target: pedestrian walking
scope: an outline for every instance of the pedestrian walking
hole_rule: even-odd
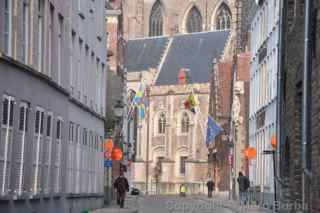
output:
[[[247,201],[247,197],[249,186],[250,188],[250,182],[248,177],[244,176],[242,172],[239,172],[239,175],[237,181],[238,181],[239,189],[240,205],[246,205]]]
[[[208,197],[211,198],[212,198],[212,193],[215,187],[215,184],[212,179],[209,179],[207,183],[208,193]]]
[[[187,192],[187,186],[184,184],[183,183],[180,187],[180,196],[185,197]]]
[[[115,180],[114,187],[116,189],[117,201],[117,205],[119,205],[121,209],[122,208],[124,207],[124,204],[126,193],[127,192],[129,191],[129,186],[128,181],[124,175],[123,171],[121,171],[120,174],[120,176]]]

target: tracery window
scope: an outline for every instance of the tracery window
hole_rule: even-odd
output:
[[[200,11],[194,6],[189,12],[189,13],[187,17],[186,28],[188,33],[199,32],[203,31],[202,30],[202,17]]]
[[[231,14],[230,10],[226,4],[222,4],[219,9],[217,13],[216,22],[216,29],[219,30],[223,30],[230,29],[231,25]]]
[[[162,112],[159,116],[158,123],[158,133],[161,134],[165,134],[166,121],[166,117],[165,113]]]
[[[152,8],[151,14],[150,17],[150,27],[149,36],[159,36],[163,35],[163,11],[161,2],[159,0],[157,1],[156,1]]]
[[[189,127],[190,121],[189,117],[187,113],[183,113],[183,115],[181,121],[181,133],[188,133],[189,131]]]

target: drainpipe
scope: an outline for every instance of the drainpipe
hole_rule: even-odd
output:
[[[309,127],[309,115],[308,117],[309,111],[309,96],[308,98],[309,92],[309,83],[311,67],[310,66],[310,53],[309,49],[310,45],[310,29],[311,7],[311,0],[305,0],[305,22],[304,45],[304,59],[303,82],[303,98],[302,121],[302,162],[303,166],[302,177],[302,203],[304,207],[306,200],[306,186],[307,174],[310,173],[307,167],[307,160],[306,158],[308,142],[310,142]]]
[[[284,37],[284,32],[283,28],[285,28],[285,13],[284,0],[280,0],[279,5],[280,3],[279,14],[279,28],[278,33],[279,31],[278,55],[277,86],[277,120],[276,118],[277,126],[277,135],[276,133],[277,141],[277,145],[276,152],[274,155],[274,167],[278,167],[274,169],[274,177],[275,181],[274,182],[275,186],[274,187],[275,192],[274,198],[276,202],[277,200],[277,187],[278,181],[282,186],[283,180],[282,182],[280,174],[281,166],[280,167],[281,158],[280,160],[282,146],[281,148],[282,142],[283,141],[281,128],[282,126],[282,119],[281,117],[283,110],[282,111],[283,105],[283,90],[284,90],[282,82],[283,82],[283,61],[284,63],[283,56],[283,52],[285,51],[283,39]],[[281,197],[281,187],[278,188],[280,196],[278,197]]]

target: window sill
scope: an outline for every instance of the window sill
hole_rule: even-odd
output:
[[[189,132],[185,133],[178,133],[177,136],[179,136],[183,137],[184,136],[185,137],[189,135]]]
[[[165,132],[164,134],[157,134],[153,137],[165,137],[166,136]]]

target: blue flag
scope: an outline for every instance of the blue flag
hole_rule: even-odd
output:
[[[145,117],[145,106],[146,105],[142,104],[138,106],[138,115],[140,120],[143,120]]]
[[[214,119],[210,116],[208,116],[207,133],[206,140],[206,144],[209,145],[220,132],[224,130],[214,121]]]

